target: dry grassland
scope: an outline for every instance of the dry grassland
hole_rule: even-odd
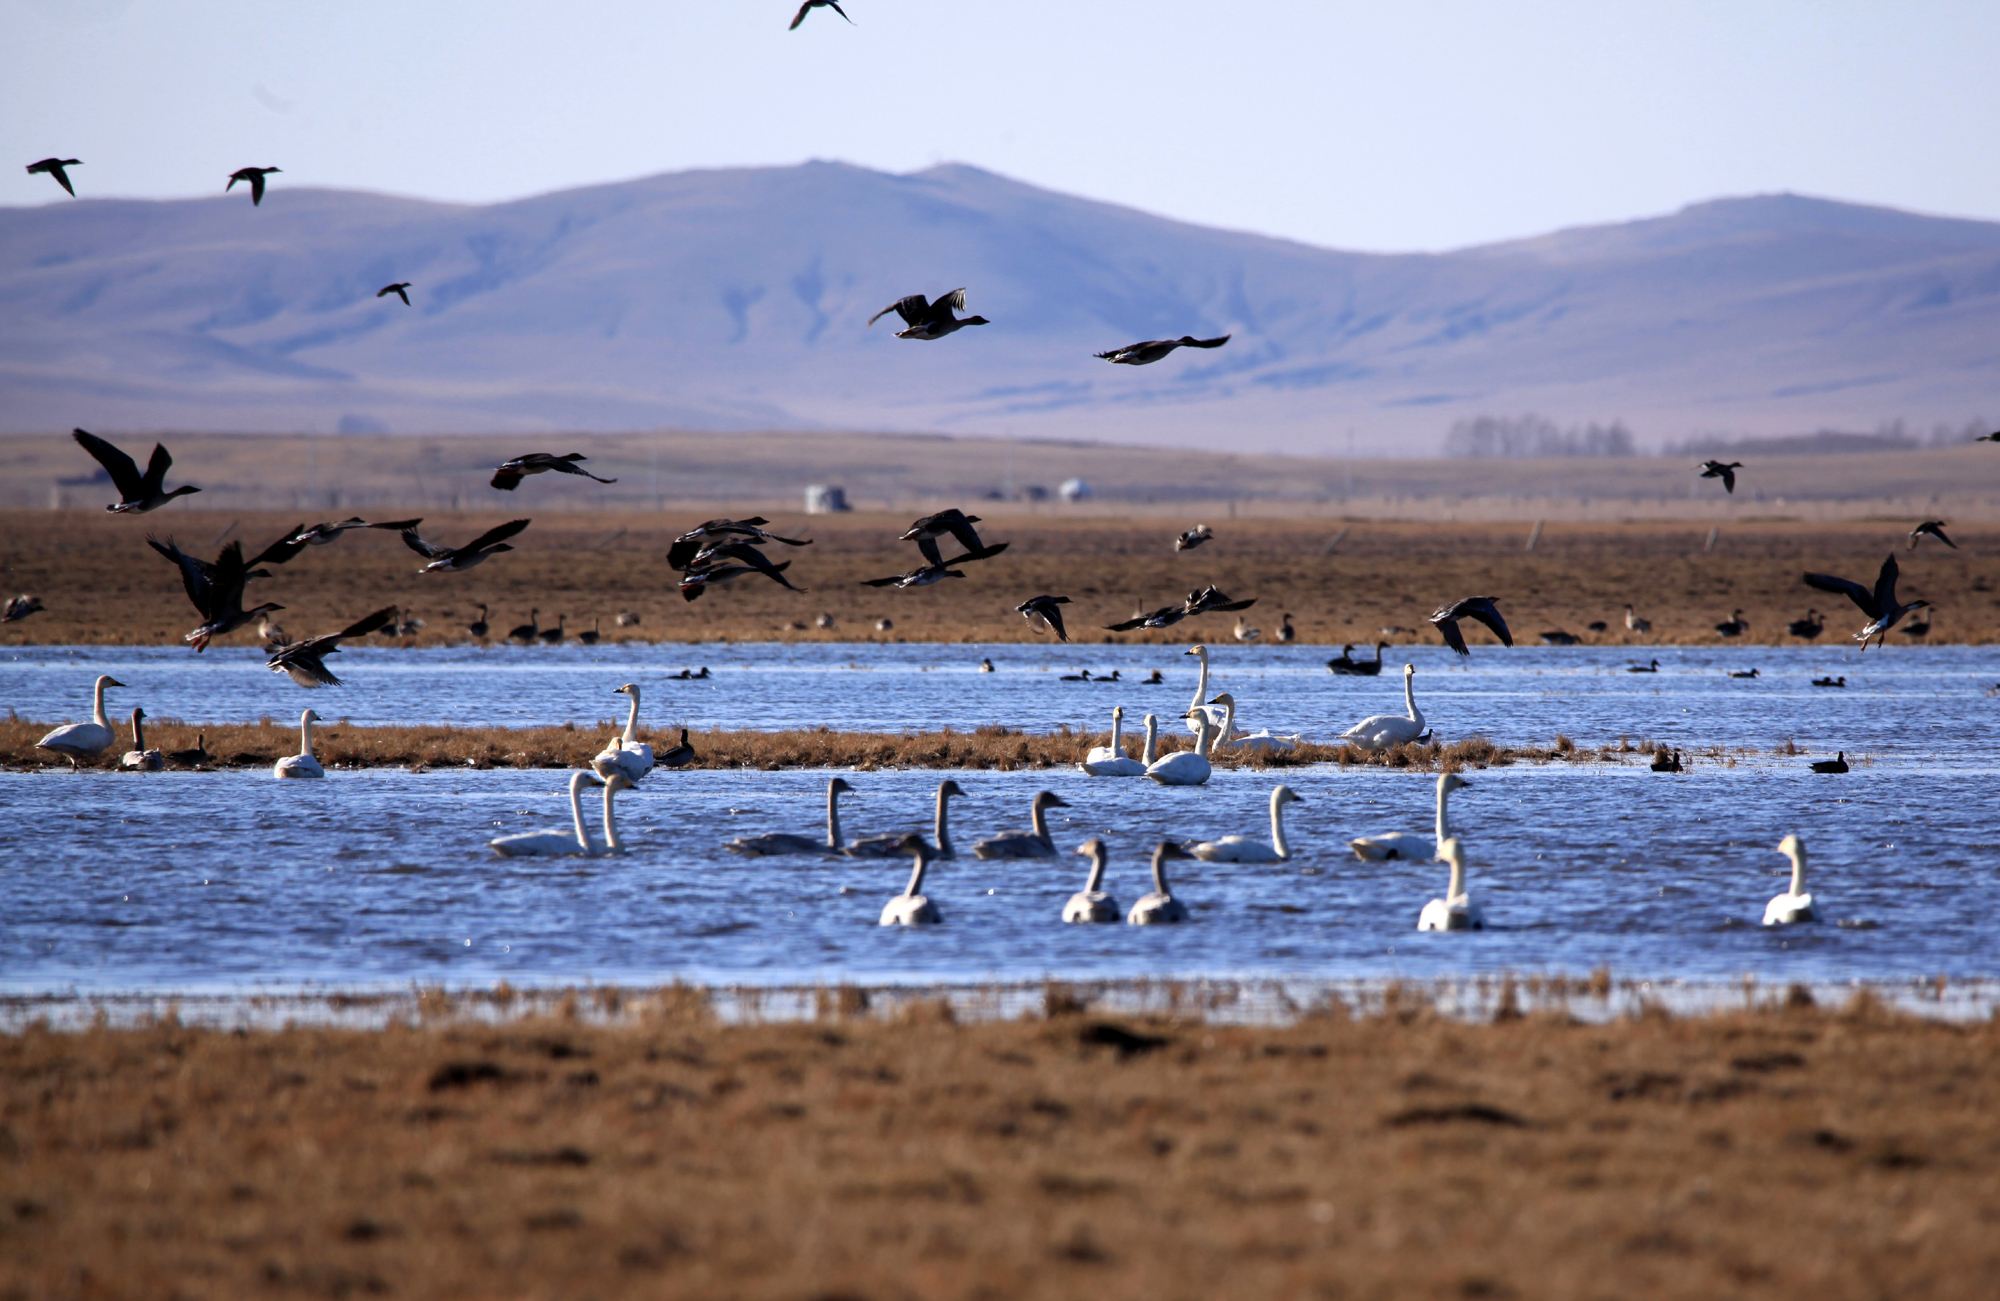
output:
[[[376,1030],[30,1029],[0,1042],[0,1297],[242,1296],[1163,1297],[1963,1297],[1987,1294],[2000,1268],[2000,1027],[1902,1020],[1871,1004],[1584,1025],[1554,1014],[1462,1025],[1408,1004],[1380,1017],[1312,1016],[1286,1029],[1099,1017],[1052,999],[1050,1017],[960,1025],[933,1003],[884,1019],[829,1014],[805,1024],[717,1026],[698,994],[631,1006],[613,1027],[554,1016],[486,1025],[454,1020]]]
[[[1840,643],[1865,621],[1845,602],[1802,586],[1807,567],[1869,580],[1892,549],[1904,567],[1903,593],[1939,604],[1932,641],[2000,640],[2000,603],[1986,558],[2000,542],[2000,528],[1954,527],[1961,550],[1902,550],[1909,521],[1810,524],[1774,521],[1726,525],[1714,552],[1704,552],[1707,529],[1695,524],[1548,524],[1531,552],[1526,524],[1354,522],[1315,518],[1215,520],[1216,541],[1176,555],[1171,539],[1187,521],[988,512],[987,536],[1012,543],[1006,555],[966,567],[967,578],[906,591],[867,589],[861,579],[905,571],[919,563],[913,546],[893,540],[911,516],[871,514],[811,518],[769,512],[779,530],[817,539],[810,548],[771,548],[805,594],[750,577],[684,603],[662,558],[670,537],[706,517],[751,509],[717,504],[664,514],[537,514],[525,488],[518,513],[536,518],[515,550],[466,573],[417,576],[419,560],[391,534],[359,532],[307,552],[251,588],[251,599],[286,605],[278,621],[295,636],[334,630],[387,603],[425,621],[415,645],[462,641],[483,600],[497,639],[539,607],[545,624],[564,614],[571,632],[597,624],[606,640],[1045,641],[1012,608],[1034,593],[1068,594],[1070,632],[1077,641],[1228,642],[1234,616],[1212,614],[1157,633],[1109,634],[1102,626],[1171,602],[1207,583],[1259,602],[1245,617],[1268,637],[1286,611],[1306,644],[1372,643],[1385,627],[1404,629],[1390,640],[1435,639],[1423,620],[1441,603],[1474,593],[1495,594],[1521,642],[1558,628],[1591,640],[1636,644],[1621,622],[1627,600],[1654,624],[1647,642],[1717,644],[1713,626],[1740,607],[1750,621],[1749,642],[1786,641],[1785,624],[1813,605],[1830,614],[1822,643]],[[173,568],[143,544],[149,528],[211,557],[225,528],[256,550],[301,520],[298,514],[221,515],[174,505],[138,520],[89,511],[0,511],[0,588],[39,595],[49,611],[0,628],[0,643],[174,643],[198,622]],[[425,535],[460,543],[509,515],[427,516]],[[617,628],[614,615],[628,609],[642,616],[636,628]]]

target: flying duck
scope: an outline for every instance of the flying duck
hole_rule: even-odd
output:
[[[811,539],[795,539],[768,532],[763,526],[770,522],[763,517],[751,517],[744,519],[721,519],[709,520],[678,536],[670,546],[667,556],[669,566],[678,571],[686,569],[697,554],[717,541],[741,539],[760,544],[778,543],[789,546],[812,545]]]
[[[1804,574],[1803,581],[1812,588],[1845,596],[1871,620],[1855,637],[1864,652],[1871,639],[1885,638],[1887,631],[1906,615],[1920,609],[1929,608],[1931,603],[1925,600],[1903,603],[1894,595],[1900,569],[1892,552],[1884,561],[1872,590],[1846,578],[1810,572]]]
[[[1205,524],[1197,524],[1196,526],[1177,535],[1175,541],[1174,548],[1177,553],[1196,548],[1213,539],[1213,529]]]
[[[1032,597],[1014,608],[1033,626],[1038,620],[1053,631],[1062,643],[1068,640],[1059,606],[1070,603],[1070,597],[1043,594]]]
[[[1711,459],[1703,462],[1698,468],[1700,478],[1719,478],[1724,484],[1726,492],[1733,494],[1735,479],[1735,470],[1742,468],[1743,463],[1737,462],[1725,463],[1718,460]]]
[[[407,291],[411,288],[411,282],[394,282],[378,290],[375,296],[379,299],[387,296],[392,293],[399,297],[407,308],[411,305],[409,296]]]
[[[824,7],[830,8],[851,24],[853,20],[847,16],[836,0],[804,0],[787,29],[796,30],[803,23],[810,12],[815,8]]]
[[[201,491],[197,486],[183,485],[170,491],[164,491],[164,478],[172,463],[172,457],[162,444],[156,443],[143,476],[131,457],[111,443],[80,428],[72,430],[72,438],[101,464],[121,496],[119,501],[105,508],[112,513],[145,513],[156,509],[177,497]]]
[[[937,543],[945,536],[950,535],[964,548],[965,554],[949,563],[954,564],[991,558],[1007,549],[1009,543],[985,544],[974,527],[981,517],[968,515],[956,508],[950,508],[918,519],[898,537],[898,541],[915,541],[927,562],[933,565],[943,563]]]
[[[323,658],[338,652],[341,639],[366,635],[394,622],[398,613],[397,607],[391,606],[378,610],[338,632],[309,638],[281,646],[266,660],[269,671],[287,675],[298,685],[305,688],[340,685],[341,679],[325,666]]]
[[[24,593],[8,598],[0,612],[0,623],[10,623],[24,619],[37,612],[43,612],[45,608],[38,596]]]
[[[82,165],[80,159],[65,159],[49,157],[28,165],[25,170],[30,174],[47,174],[53,177],[70,196],[75,198],[75,192],[65,169],[72,166]]]
[[[1512,636],[1495,604],[1497,598],[1492,596],[1476,596],[1465,598],[1434,612],[1428,621],[1437,627],[1446,644],[1461,657],[1469,657],[1469,650],[1457,622],[1462,618],[1472,618],[1490,628],[1505,646],[1513,646]]]
[[[259,206],[265,191],[266,177],[270,174],[279,173],[282,169],[275,167],[241,167],[231,174],[225,192],[231,190],[238,181],[248,182],[254,206]]]
[[[1933,537],[1942,542],[1951,549],[1957,549],[1956,544],[1951,541],[1944,531],[1946,521],[1938,520],[1927,520],[1919,523],[1909,534],[1909,548],[1914,549],[1923,536]]]
[[[1189,347],[1208,349],[1219,348],[1228,342],[1231,336],[1226,335],[1212,339],[1197,339],[1191,336],[1182,336],[1177,339],[1143,341],[1094,355],[1115,364],[1138,366],[1157,362],[1178,348]]]
[[[585,477],[602,484],[617,483],[616,479],[601,478],[581,468],[577,463],[587,459],[583,453],[552,454],[537,452],[509,459],[498,467],[491,480],[491,487],[511,492],[528,476],[551,471]]]
[[[490,529],[462,547],[452,548],[426,541],[411,527],[400,534],[408,547],[429,561],[418,572],[462,571],[476,566],[492,555],[515,549],[505,540],[517,535],[532,523],[528,518],[510,521]]]
[[[897,332],[896,337],[905,339],[932,340],[939,339],[967,326],[990,324],[984,316],[955,317],[953,312],[965,310],[965,288],[949,291],[932,301],[919,294],[906,296],[875,314],[867,324],[871,326],[884,315],[894,312],[905,322],[906,328]]]
[[[289,542],[300,546],[313,545],[329,545],[345,532],[357,529],[376,529],[402,531],[417,528],[422,522],[421,518],[380,522],[368,522],[356,516],[337,522],[321,522],[295,530],[288,538]]]

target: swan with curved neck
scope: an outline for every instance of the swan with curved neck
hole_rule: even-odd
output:
[[[591,760],[591,767],[599,777],[607,780],[615,774],[624,776],[628,782],[637,783],[655,764],[651,746],[638,740],[638,717],[642,690],[637,684],[628,682],[615,689],[613,694],[626,694],[629,698],[628,718],[622,733]]]
[[[1242,835],[1232,835],[1190,846],[1192,856],[1208,861],[1262,863],[1289,862],[1291,852],[1284,833],[1283,810],[1289,804],[1305,802],[1287,786],[1279,785],[1271,794],[1269,806],[1271,842],[1266,844]]]
[[[1161,841],[1155,846],[1151,866],[1154,890],[1136,901],[1127,915],[1127,924],[1142,925],[1183,923],[1189,920],[1188,910],[1182,902],[1173,896],[1165,872],[1164,862],[1171,858],[1188,858],[1188,853],[1173,841]]]
[[[1404,670],[1406,715],[1383,714],[1365,718],[1342,734],[1342,738],[1368,750],[1376,751],[1417,740],[1425,730],[1424,716],[1415,703],[1413,689],[1414,665],[1406,663]]]
[[[1192,717],[1198,734],[1194,750],[1166,755],[1148,766],[1146,775],[1161,784],[1179,786],[1204,785],[1212,773],[1211,754],[1219,733],[1219,727],[1205,714]]]
[[[1102,888],[1108,858],[1104,840],[1092,837],[1075,851],[1091,858],[1091,869],[1084,889],[1072,895],[1065,905],[1062,915],[1063,923],[1080,924],[1116,923],[1121,915],[1117,902]]]
[[[966,795],[956,781],[948,779],[939,784],[935,795],[933,861],[955,857],[948,830],[948,800]],[[908,833],[890,833],[859,838],[846,846],[845,853],[853,857],[891,857],[909,852],[906,846]]]
[[[1195,644],[1187,649],[1184,654],[1196,657],[1199,665],[1198,678],[1187,716],[1190,730],[1199,732],[1194,720],[1197,714],[1207,718],[1219,728],[1222,724],[1223,710],[1207,702],[1210,671],[1209,651],[1205,644]]]
[[[974,856],[983,859],[1042,858],[1054,857],[1055,851],[1046,820],[1046,809],[1067,806],[1067,802],[1052,792],[1044,790],[1037,793],[1031,804],[1031,831],[1004,833],[976,843],[973,849]]]
[[[725,844],[724,848],[747,855],[762,856],[800,854],[841,854],[842,848],[838,809],[838,796],[853,789],[843,778],[835,777],[829,781],[827,789],[827,831],[823,840],[792,833],[770,833],[756,836],[740,837]]]
[[[1267,727],[1251,734],[1235,727],[1236,702],[1230,693],[1225,692],[1217,695],[1209,702],[1211,706],[1221,706],[1224,715],[1219,728],[1217,746],[1233,746],[1248,752],[1270,752],[1293,750],[1299,740],[1298,736],[1285,737],[1273,734]]]
[[[122,755],[120,765],[123,770],[160,772],[166,766],[163,754],[159,749],[148,749],[145,742],[143,709],[135,707],[131,715],[131,727],[133,735],[133,748]]]
[[[107,688],[126,685],[107,675],[101,675],[96,678],[93,689],[93,715],[91,721],[66,725],[53,730],[36,743],[36,747],[60,755],[71,763],[73,770],[80,768],[79,760],[94,758],[114,744],[115,736],[105,713],[104,700]]]
[[[1819,920],[1813,897],[1806,889],[1806,850],[1796,834],[1788,834],[1776,849],[1791,859],[1792,869],[1789,889],[1769,900],[1763,919],[1764,926],[1785,925]]]
[[[944,918],[936,907],[921,891],[926,871],[934,856],[930,846],[919,836],[910,833],[901,840],[901,850],[914,856],[912,874],[903,892],[891,898],[884,906],[878,924],[882,926],[904,926],[941,924]]]
[[[510,834],[490,840],[488,845],[503,856],[563,856],[586,855],[592,852],[580,800],[582,788],[589,783],[604,784],[593,773],[583,770],[572,772],[568,785],[568,794],[572,823],[572,831],[550,830]],[[609,789],[607,785],[605,816],[607,839],[615,838],[610,809]]]
[[[1352,839],[1349,843],[1358,858],[1365,860],[1431,860],[1441,856],[1441,846],[1452,837],[1448,824],[1448,802],[1451,792],[1471,786],[1470,782],[1454,773],[1441,773],[1436,781],[1434,834],[1428,837],[1415,833],[1396,833]]]
[[[325,777],[324,769],[313,753],[313,724],[322,720],[315,711],[309,708],[302,712],[300,723],[300,754],[280,758],[273,766],[273,777],[281,779],[316,779]]]
[[[1466,888],[1465,865],[1462,841],[1455,837],[1444,840],[1437,855],[1449,865],[1450,873],[1446,896],[1427,903],[1420,914],[1417,927],[1419,931],[1451,931],[1484,929],[1483,911],[1470,898]]]
[[[1143,776],[1153,759],[1157,741],[1157,717],[1151,713],[1145,716],[1146,737],[1141,760],[1131,759],[1124,750],[1122,731],[1123,710],[1122,706],[1114,708],[1112,737],[1109,746],[1092,748],[1078,767],[1090,775],[1100,777],[1120,777]]]

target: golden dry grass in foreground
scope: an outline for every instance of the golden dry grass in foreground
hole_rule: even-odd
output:
[[[1901,1020],[1871,1004],[1586,1025],[1544,1015],[1469,1026],[1413,1009],[1377,1018],[1313,1017],[1286,1029],[1073,1015],[961,1025],[929,1003],[884,1020],[718,1027],[693,995],[632,1011],[614,1028],[551,1017],[506,1023],[232,1032],[167,1025],[0,1037],[0,1296],[200,1296],[1351,1297],[1977,1296],[2000,1271],[2000,1028]]]
[[[1621,622],[1627,600],[1654,626],[1646,641],[1718,644],[1713,626],[1740,607],[1752,624],[1744,641],[1788,641],[1784,625],[1814,605],[1830,614],[1820,643],[1838,647],[1866,620],[1843,600],[1805,588],[1800,575],[1808,567],[1869,581],[1892,549],[1904,568],[1903,593],[1939,604],[1933,641],[2000,640],[2000,597],[1981,565],[2000,533],[1973,525],[1954,530],[1962,549],[1901,550],[1910,521],[1816,524],[1770,521],[1726,525],[1715,551],[1704,554],[1706,527],[1694,524],[1548,524],[1533,552],[1524,549],[1529,524],[1350,522],[1327,519],[1212,519],[1217,540],[1185,554],[1172,551],[1174,532],[1195,522],[1034,514],[980,506],[986,537],[1012,543],[1006,555],[966,567],[967,578],[902,592],[865,588],[859,581],[916,567],[916,548],[893,540],[910,515],[808,517],[766,509],[778,529],[817,539],[813,547],[770,549],[807,593],[788,592],[761,578],[743,579],[687,604],[677,594],[663,554],[673,534],[713,515],[751,513],[749,505],[690,508],[668,514],[542,514],[529,496],[506,505],[535,520],[513,551],[464,574],[416,575],[420,561],[391,534],[363,531],[307,552],[251,588],[251,600],[285,604],[279,621],[294,637],[335,630],[386,604],[398,604],[425,623],[416,644],[471,640],[464,629],[486,601],[496,641],[538,607],[546,625],[565,614],[571,633],[597,623],[606,639],[1045,641],[1012,607],[1041,591],[1072,596],[1066,619],[1077,641],[1229,642],[1234,616],[1213,614],[1155,633],[1111,635],[1102,626],[1168,603],[1211,581],[1236,598],[1259,598],[1245,618],[1269,637],[1286,611],[1308,644],[1372,643],[1383,628],[1404,629],[1391,640],[1436,640],[1424,621],[1438,605],[1473,593],[1493,593],[1522,643],[1558,627],[1591,641],[1634,643]],[[0,642],[173,644],[198,622],[173,567],[144,546],[149,529],[211,558],[225,528],[254,552],[301,521],[297,514],[239,517],[174,505],[138,520],[91,511],[0,511],[0,588],[39,595],[49,611],[0,628]],[[459,544],[509,515],[429,516],[425,535]],[[637,628],[617,628],[613,616],[629,608],[642,616]],[[1611,625],[1602,636],[1587,632],[1592,620]],[[227,642],[250,644],[250,629]]]

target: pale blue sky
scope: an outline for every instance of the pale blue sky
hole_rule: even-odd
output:
[[[0,89],[0,129],[17,159],[0,169],[0,205],[61,200],[51,181],[20,169],[50,152],[85,159],[74,180],[87,197],[215,194],[238,165],[281,165],[279,184],[355,187],[443,199],[490,200],[689,167],[782,164],[821,156],[901,172],[949,160],[1194,221],[1361,249],[1437,249],[1652,213],[1720,195],[1784,189],[1956,215],[2000,218],[2000,179],[1990,133],[2000,118],[2000,3],[1883,3],[1860,0],[1446,1],[1214,0],[843,0],[856,26],[823,9],[788,34],[791,0],[594,0],[570,5],[481,0],[0,0],[0,32],[11,55]]]

